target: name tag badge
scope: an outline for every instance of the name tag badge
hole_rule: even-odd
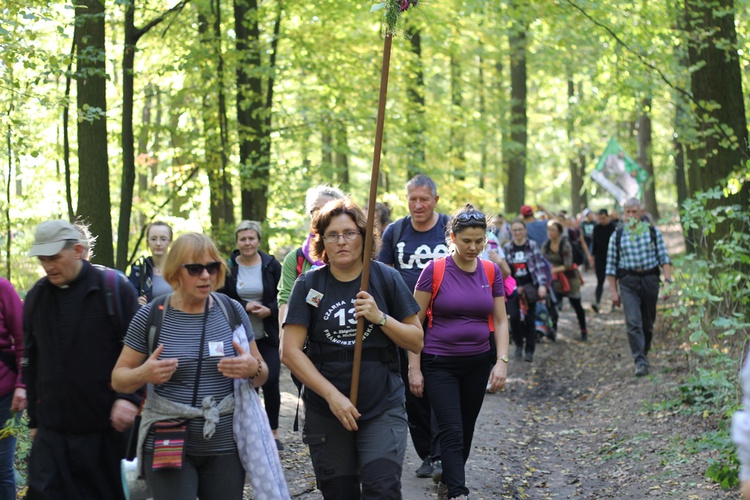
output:
[[[214,342],[208,342],[209,352],[209,356],[214,357],[221,357],[225,355],[224,346],[223,342],[219,341]]]
[[[315,307],[318,308],[323,297],[322,293],[314,289],[310,289],[307,295],[306,300],[307,303]]]

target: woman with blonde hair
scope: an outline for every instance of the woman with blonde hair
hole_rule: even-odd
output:
[[[210,238],[199,233],[186,233],[174,242],[163,269],[164,277],[175,291],[163,300],[157,299],[141,309],[130,324],[122,353],[113,371],[112,384],[116,391],[130,393],[148,384],[146,403],[143,408],[139,439],[138,456],[154,499],[242,499],[246,471],[254,473],[242,450],[245,444],[234,426],[247,424],[235,418],[235,398],[242,393],[241,383],[249,381],[255,388],[267,381],[268,370],[254,339],[252,328],[243,307],[235,301],[213,293],[224,283],[227,267]],[[268,422],[262,414],[262,420],[256,416],[262,439],[250,444],[266,452],[266,461],[277,473],[276,481],[264,477],[267,484],[286,492],[286,487]],[[157,306],[162,317],[157,339],[151,333],[150,310]],[[234,330],[230,318],[239,318],[241,325]]]

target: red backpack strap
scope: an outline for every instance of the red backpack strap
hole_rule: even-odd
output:
[[[492,295],[494,286],[495,276],[495,264],[491,261],[479,259],[479,261],[483,264],[486,277],[487,275],[491,295]],[[488,321],[490,332],[494,332],[494,326],[493,317],[490,313]],[[494,297],[493,300],[494,303]]]
[[[432,327],[433,317],[433,303],[440,287],[445,273],[446,263],[446,258],[442,257],[433,261],[433,272],[431,298],[426,314],[428,319],[428,327]]]
[[[301,247],[299,247],[296,252],[297,260],[297,264],[296,268],[297,276],[301,275],[302,273],[305,259],[304,252]]]

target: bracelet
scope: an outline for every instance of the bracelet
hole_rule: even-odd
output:
[[[256,375],[251,376],[252,379],[256,378],[261,374],[263,365],[261,359],[255,358],[258,364],[258,371],[254,374]]]

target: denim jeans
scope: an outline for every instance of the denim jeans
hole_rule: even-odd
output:
[[[441,356],[421,354],[421,366],[425,382],[425,391],[430,399],[438,424],[443,474],[442,480],[448,487],[450,497],[470,494],[465,484],[465,464],[469,456],[476,422],[483,403],[487,383],[492,366],[491,354],[487,352],[482,354],[471,356]]]
[[[143,454],[144,462],[144,471],[154,500],[193,500],[197,497],[203,500],[241,500],[243,496],[243,491],[245,479],[245,472],[237,452],[228,454],[204,456],[194,455],[186,455],[182,469],[163,469],[156,472],[152,470],[153,452],[147,452]]]
[[[0,500],[16,500],[16,490],[14,466],[14,459],[16,439],[13,435],[0,440]],[[13,397],[13,390],[10,393],[0,399],[0,426],[4,426],[11,416],[10,408]]]
[[[631,352],[636,365],[643,364],[648,365],[647,355],[650,349],[653,337],[653,327],[655,319],[660,283],[658,274],[648,275],[625,275],[619,281],[619,291],[621,298]]]

